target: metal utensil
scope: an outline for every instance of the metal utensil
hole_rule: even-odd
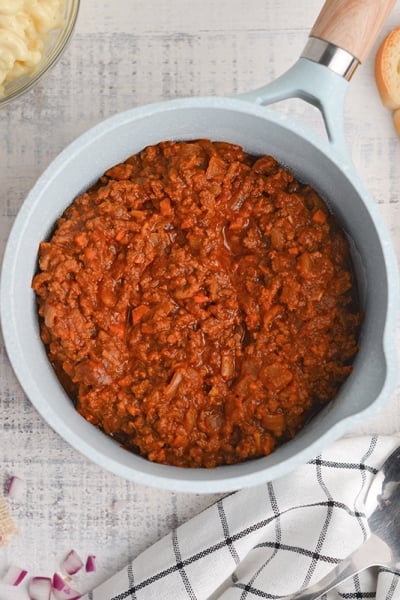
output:
[[[281,600],[315,600],[349,578],[366,569],[375,566],[381,566],[400,571],[400,446],[388,457],[375,477],[368,492],[366,503],[366,511],[371,534],[367,541],[319,582],[305,590],[289,596]]]

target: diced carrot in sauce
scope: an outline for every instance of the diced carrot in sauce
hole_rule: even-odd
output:
[[[150,311],[149,307],[145,305],[141,305],[132,310],[132,320],[134,325],[138,324]]]
[[[321,209],[317,209],[314,213],[312,217],[312,220],[316,223],[322,224],[326,222],[327,221],[327,217],[326,213],[322,210]]]
[[[76,235],[74,239],[75,243],[81,248],[85,246],[87,242],[87,236],[85,233],[81,233],[77,235]]]
[[[170,216],[174,213],[172,209],[171,204],[168,198],[163,198],[160,202],[160,213],[164,216]]]
[[[115,235],[115,240],[118,241],[122,241],[124,238],[126,234],[127,233],[123,230],[119,230]]]
[[[195,294],[197,295],[193,296],[193,301],[198,304],[201,304],[209,301],[209,297],[203,294]]]

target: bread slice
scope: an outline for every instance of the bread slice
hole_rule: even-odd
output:
[[[400,109],[398,109],[393,113],[393,117],[396,130],[399,136],[400,136]]]
[[[400,26],[392,30],[383,41],[377,52],[375,62],[375,76],[377,85],[383,104],[387,107],[393,110],[400,108]]]

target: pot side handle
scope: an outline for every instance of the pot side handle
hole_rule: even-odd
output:
[[[341,48],[355,57],[360,64],[365,60],[397,0],[327,0],[324,5],[313,27],[310,35]]]

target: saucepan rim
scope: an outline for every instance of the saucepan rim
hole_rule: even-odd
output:
[[[293,119],[270,109],[250,103],[244,99],[219,97],[198,97],[164,101],[134,108],[106,119],[80,136],[59,154],[39,178],[24,202],[16,218],[10,233],[3,258],[0,285],[0,317],[6,349],[13,368],[25,392],[34,406],[51,427],[73,447],[95,463],[117,475],[141,484],[177,491],[203,493],[224,492],[263,483],[281,476],[313,458],[326,446],[342,435],[353,425],[378,411],[388,399],[396,384],[395,345],[396,315],[400,296],[396,260],[389,236],[378,209],[348,158],[341,155]],[[244,115],[265,119],[293,134],[300,136],[318,152],[325,156],[333,168],[340,170],[341,174],[358,193],[375,226],[381,246],[387,273],[387,299],[385,320],[381,341],[386,371],[381,390],[373,403],[369,407],[354,411],[338,421],[319,437],[301,448],[301,437],[290,442],[297,451],[287,458],[262,468],[263,458],[253,461],[247,472],[236,474],[235,465],[213,469],[185,469],[161,465],[136,457],[147,468],[127,467],[126,462],[117,460],[101,449],[103,444],[117,444],[99,431],[94,444],[83,437],[83,432],[94,428],[76,413],[75,423],[79,431],[66,424],[51,404],[51,398],[44,398],[23,358],[22,346],[24,341],[16,338],[15,286],[16,262],[24,236],[29,236],[30,218],[45,195],[47,187],[62,171],[73,157],[85,151],[86,147],[98,142],[109,132],[129,123],[161,114],[168,118],[171,112],[193,108],[232,111],[239,116]],[[36,361],[38,357],[31,356],[31,362]],[[180,135],[178,130],[176,139],[182,139]],[[272,454],[279,455],[279,449]],[[53,215],[54,220],[61,215]],[[88,180],[87,187],[93,182]]]

